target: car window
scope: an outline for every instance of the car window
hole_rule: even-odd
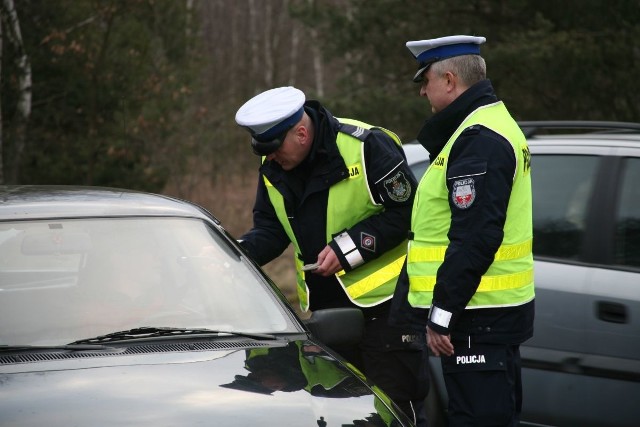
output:
[[[599,162],[599,157],[595,156],[565,155],[545,155],[539,154],[534,157],[532,166],[533,222],[534,233],[533,250],[535,255],[571,259],[577,259],[581,251],[583,242],[587,209],[593,189],[594,179]]]
[[[125,218],[121,219],[87,219],[0,223],[0,322],[3,326],[0,343],[9,345],[26,344],[55,345],[117,331],[143,326],[160,327],[207,328],[243,332],[282,332],[294,330],[283,307],[276,300],[276,296],[245,261],[226,243],[221,235],[201,220],[170,218]]]
[[[429,161],[428,160],[426,161],[422,161],[411,165],[411,169],[413,172],[418,181],[419,181],[426,171],[429,165]]]
[[[629,158],[624,160],[623,167],[623,175],[620,198],[620,203],[617,211],[615,233],[615,248],[614,263],[618,265],[640,267],[640,159],[634,158]]]

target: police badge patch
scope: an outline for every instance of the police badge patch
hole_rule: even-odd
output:
[[[411,194],[411,187],[406,177],[402,171],[400,171],[391,178],[384,181],[383,184],[386,190],[388,195],[393,201],[398,202],[403,202],[408,200]]]
[[[473,178],[464,178],[466,179],[456,180],[453,184],[452,193],[451,195],[454,205],[460,209],[466,209],[470,207],[473,203],[475,199],[476,195],[475,187],[475,183]]]
[[[376,248],[376,241],[375,237],[369,234],[362,232],[361,233],[361,243],[360,245],[362,248],[372,252],[375,252]]]

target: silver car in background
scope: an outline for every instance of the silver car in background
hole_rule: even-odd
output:
[[[523,368],[524,404],[521,425],[540,426],[640,426],[640,266],[640,123],[592,122],[564,122],[521,122],[532,156],[533,205],[536,312],[534,337],[521,346]],[[446,395],[438,357],[431,357],[432,386],[428,403],[431,425],[444,425]],[[428,153],[420,144],[405,144],[404,150],[418,180],[428,167]]]

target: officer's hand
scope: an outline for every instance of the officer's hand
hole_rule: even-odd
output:
[[[327,245],[320,253],[318,256],[318,261],[319,266],[313,273],[326,277],[333,275],[343,269],[335,253],[331,247]]]
[[[427,342],[428,346],[434,354],[436,356],[444,355],[451,356],[454,352],[454,348],[451,342],[450,335],[443,335],[439,334],[427,326]]]

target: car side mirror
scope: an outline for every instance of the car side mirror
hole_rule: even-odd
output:
[[[308,320],[303,321],[313,335],[319,340],[330,347],[332,346],[348,344],[356,344],[360,342],[364,331],[364,316],[361,310],[356,308],[333,308],[314,311]]]

